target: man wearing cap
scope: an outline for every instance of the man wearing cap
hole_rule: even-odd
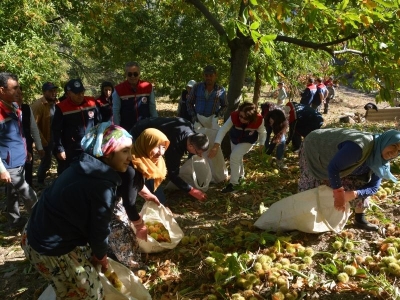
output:
[[[51,166],[52,152],[54,145],[52,136],[51,123],[53,119],[55,110],[55,105],[59,102],[57,99],[58,86],[51,82],[45,82],[42,86],[42,92],[43,96],[31,104],[31,108],[38,128],[40,133],[40,139],[41,139],[44,152],[44,156],[41,157],[41,161],[37,171],[37,182],[39,187],[43,187],[47,172]]]
[[[185,119],[191,121],[192,118],[191,117],[187,110],[187,99],[193,87],[196,82],[195,80],[190,80],[187,84],[185,89],[182,91],[181,98],[178,108],[178,117],[184,118]]]
[[[27,158],[26,143],[22,123],[22,113],[17,103],[21,96],[21,92],[17,76],[11,73],[5,72],[0,72],[0,166],[0,180],[7,185],[7,213],[9,221],[9,229],[17,229],[21,228],[25,225],[26,221],[20,214],[18,198],[22,198],[24,202],[26,210],[30,213],[32,206],[36,203],[37,199],[36,194],[32,188],[25,180],[25,165]],[[20,197],[13,197],[12,193],[14,189]]]
[[[217,84],[216,85],[217,75],[216,69],[214,65],[209,65],[204,68],[203,73],[204,81],[198,83],[194,85],[190,93],[188,98],[187,105],[188,113],[191,115],[193,123],[197,118],[197,114],[207,117],[214,116],[215,122],[212,123],[217,123],[218,117],[223,115],[225,110],[227,106],[227,95],[224,87]]]
[[[67,98],[56,105],[52,125],[54,144],[53,152],[58,162],[57,173],[59,175],[69,166],[73,159],[79,156],[83,151],[80,144],[81,140],[85,134],[85,131],[91,128],[101,121],[101,117],[93,97],[84,96],[85,89],[80,79],[71,79],[67,84],[66,88],[67,92]]]
[[[120,126],[129,131],[139,120],[158,116],[156,109],[154,89],[151,83],[140,80],[140,65],[136,62],[129,62],[125,64],[125,72],[126,80],[116,86],[112,95],[113,109],[113,120],[115,124]]]

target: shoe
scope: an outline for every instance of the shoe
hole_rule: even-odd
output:
[[[378,231],[379,229],[380,228],[376,225],[369,222],[363,223],[359,222],[355,220],[354,221],[354,226],[357,228],[362,229],[368,231]]]
[[[231,183],[229,183],[225,188],[221,190],[221,193],[230,193],[235,191],[234,188],[233,184]]]
[[[276,163],[278,168],[283,169],[288,169],[287,165],[282,161],[284,160],[277,160]]]

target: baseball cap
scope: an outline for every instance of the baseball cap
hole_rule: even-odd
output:
[[[206,74],[211,74],[216,73],[216,67],[212,65],[208,65],[204,68],[203,73]]]
[[[190,87],[192,88],[196,83],[196,81],[194,80],[190,80],[187,84],[187,85],[185,86]]]
[[[59,87],[55,85],[51,82],[45,82],[42,87],[42,91],[44,92],[45,91],[56,89]]]
[[[85,91],[85,89],[83,85],[81,80],[79,79],[72,79],[67,83],[66,87],[66,90],[69,91],[74,92],[72,93],[77,94]]]

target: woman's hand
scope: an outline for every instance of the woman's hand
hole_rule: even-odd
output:
[[[143,220],[141,216],[140,219],[136,221],[133,221],[131,222],[134,227],[135,227],[136,231],[136,237],[139,239],[143,240],[147,242],[147,238],[148,232],[146,225],[145,225]]]
[[[97,266],[101,265],[101,272],[104,273],[106,272],[109,266],[108,264],[107,255],[105,255],[102,259],[98,259],[94,254],[91,259],[91,261],[94,267],[97,269]]]
[[[216,143],[214,145],[209,151],[208,157],[211,159],[215,157],[217,153],[219,148],[220,148],[220,144]]]
[[[159,206],[161,204],[158,198],[153,194],[150,191],[146,186],[145,184],[142,189],[139,193],[139,195],[143,197],[146,201],[151,201],[155,203]]]
[[[344,212],[345,210],[345,202],[346,204],[345,197],[345,192],[343,187],[339,187],[341,188],[335,189],[333,190],[334,204],[335,209],[339,211]]]

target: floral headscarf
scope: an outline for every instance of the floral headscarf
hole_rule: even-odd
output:
[[[148,128],[141,133],[133,145],[132,150],[132,163],[135,169],[142,173],[145,178],[150,179],[154,179],[154,185],[155,191],[157,188],[165,178],[167,172],[164,159],[161,156],[155,164],[150,158],[150,152],[155,148],[163,144],[167,149],[170,143],[168,139],[165,134],[158,130],[154,128]]]
[[[81,141],[81,146],[84,152],[96,157],[101,157],[107,155],[111,153],[121,144],[125,143],[127,139],[132,139],[132,137],[126,130],[119,126],[111,124],[111,122],[103,122],[89,129]]]

